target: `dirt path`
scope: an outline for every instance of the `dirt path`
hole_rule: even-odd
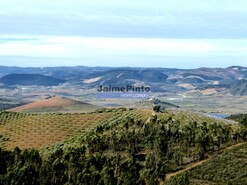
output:
[[[241,142],[243,143],[240,143],[227,147],[224,149],[220,151],[219,152],[219,153],[213,155],[208,157],[208,158],[201,161],[196,162],[192,164],[191,164],[185,168],[176,172],[172,173],[166,174],[166,181],[169,181],[171,177],[175,176],[179,174],[187,171],[201,165],[206,162],[210,160],[218,154],[228,150],[232,149],[241,145],[245,143],[246,142]]]

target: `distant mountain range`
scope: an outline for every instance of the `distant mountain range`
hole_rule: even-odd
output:
[[[72,67],[60,67],[28,68],[12,67],[0,66],[0,83],[7,85],[29,85],[52,86],[61,84],[65,82],[72,86],[79,86],[86,89],[98,88],[101,85],[123,86],[130,85],[140,86],[141,85],[149,86],[153,92],[167,92],[171,93],[184,92],[191,90],[200,90],[215,89],[215,90],[224,88],[234,95],[247,95],[246,91],[247,67],[235,66],[224,68],[209,68],[187,69],[152,68],[143,68],[123,67],[119,68],[115,67],[88,67],[84,66]]]

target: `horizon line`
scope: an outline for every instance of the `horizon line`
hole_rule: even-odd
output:
[[[132,66],[97,66],[99,65],[94,66],[78,65],[64,65],[58,66],[60,65],[54,66],[36,66],[34,67],[30,66],[26,66],[10,65],[0,65],[0,67],[18,68],[72,68],[77,67],[94,68],[136,68],[153,69],[184,69],[182,70],[191,69],[203,69],[201,68],[210,69],[224,69],[238,67],[243,68],[247,68],[247,66],[233,65],[231,65],[227,67],[203,67],[205,66],[194,68],[187,68],[169,67],[156,67],[148,66],[150,67]]]

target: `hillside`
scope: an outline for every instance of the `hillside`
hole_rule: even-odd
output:
[[[98,73],[98,75],[104,77],[100,79],[100,82],[103,82],[103,86],[104,84],[108,85],[107,84],[117,83],[117,81],[122,80],[127,80],[125,79],[131,80],[145,82],[156,82],[160,83],[165,81],[167,77],[162,70],[154,69],[138,69],[132,68],[134,69],[129,68],[131,69],[117,69],[106,71],[107,72]],[[91,77],[95,77],[97,76],[93,76]]]
[[[12,85],[44,85],[42,86],[59,85],[66,81],[66,86],[70,88],[80,87],[91,90],[100,86],[121,86],[131,85],[142,86],[142,85],[151,87],[151,91],[154,92],[169,93],[173,95],[185,93],[192,89],[197,89],[201,90],[210,89],[219,89],[219,92],[214,93],[217,95],[221,93],[230,92],[234,95],[246,95],[246,89],[244,86],[244,81],[239,81],[239,79],[245,79],[247,76],[247,67],[234,66],[226,68],[205,68],[191,69],[147,68],[125,67],[87,67],[83,66],[69,67],[55,67],[33,68],[8,67],[0,66],[0,77],[3,76],[0,80],[0,85],[3,84],[2,88],[8,88]],[[234,88],[239,86],[239,88]]]
[[[176,105],[174,105],[174,104],[162,101],[156,98],[150,98],[150,99],[138,101],[139,102],[135,103],[135,106],[142,109],[150,109],[152,110],[154,106],[160,106],[160,110],[172,109],[176,109],[180,107]]]
[[[133,68],[118,68],[120,69],[115,69],[103,71],[101,72],[93,73],[87,77],[88,78],[82,80],[82,85],[87,87],[90,88],[98,87],[100,85],[105,86],[109,85],[113,85],[119,87],[130,85],[142,86],[142,85],[151,87],[152,91],[159,91],[165,84],[168,76],[166,75],[164,70],[157,69]]]
[[[229,85],[229,89],[232,94],[235,95],[241,95],[239,96],[247,95],[247,80],[238,80]]]
[[[16,112],[25,112],[29,113],[48,112],[91,112],[101,107],[94,105],[78,101],[67,98],[61,97],[52,97],[47,99],[46,99],[35,102],[21,106],[10,109],[7,111]]]
[[[0,151],[0,159],[3,172],[0,175],[0,183],[12,182],[25,183],[37,182],[36,184],[111,184],[158,184],[163,182],[166,174],[180,170],[184,168],[189,164],[202,160],[230,145],[233,145],[246,139],[246,135],[241,135],[242,131],[238,125],[229,124],[222,119],[218,120],[204,115],[191,112],[173,110],[162,113],[155,113],[150,110],[125,109],[106,109],[101,111],[89,114],[30,114],[2,112],[0,119],[0,145],[5,149]],[[25,149],[34,147],[41,150],[30,149],[25,151]],[[19,146],[22,150],[14,147]],[[34,174],[41,174],[37,176]]]
[[[190,184],[193,185],[213,185],[220,184],[245,185],[247,181],[247,173],[246,175],[247,169],[246,161],[247,153],[247,144],[245,143],[240,146],[232,148],[232,149],[228,151],[228,150],[210,160],[195,168],[188,172],[188,176],[190,180]]]
[[[87,114],[83,113],[69,114],[54,113],[44,114],[32,114],[9,112],[0,112],[0,148],[2,147],[7,149],[12,150],[16,147],[23,149],[28,148],[33,148],[40,149],[45,147],[49,147],[54,144],[58,142],[63,142],[67,139],[78,134],[81,134],[87,130],[96,126],[100,123],[112,118],[116,116],[116,112],[112,111],[113,112],[97,113]]]
[[[10,74],[0,78],[0,83],[1,83],[7,86],[17,85],[28,86],[36,85],[39,86],[56,86],[66,81],[55,78],[38,74]]]

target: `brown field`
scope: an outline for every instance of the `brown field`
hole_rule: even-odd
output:
[[[94,110],[100,107],[97,106],[82,102],[66,98],[58,97],[53,97],[51,98],[42,100],[25,105],[18,107],[10,109],[9,110],[9,111],[14,112],[60,112],[58,111],[65,112],[74,112],[72,111],[79,112],[85,112],[82,110]]]
[[[200,91],[205,95],[209,95],[217,93],[218,92],[214,89],[213,88],[209,89],[207,89]]]

